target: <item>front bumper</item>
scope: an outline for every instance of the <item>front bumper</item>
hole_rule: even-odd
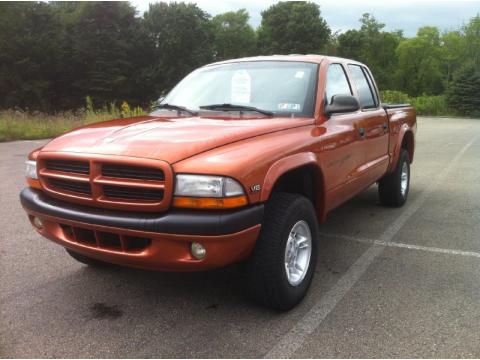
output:
[[[214,211],[185,211],[173,210],[165,214],[139,213],[92,208],[68,203],[49,197],[40,191],[25,187],[20,196],[21,203],[32,221],[35,216],[43,220],[43,228],[36,230],[43,236],[65,247],[89,257],[104,261],[132,267],[155,270],[189,271],[202,270],[220,267],[243,260],[250,255],[260,231],[260,226],[263,216],[263,204],[256,205],[239,210],[222,212]],[[193,241],[202,243],[208,252],[203,260],[194,259],[190,253],[190,245]]]

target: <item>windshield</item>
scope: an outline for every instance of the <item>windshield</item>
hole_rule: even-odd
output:
[[[219,108],[218,111],[239,111],[239,106],[247,106],[270,112],[278,116],[298,117],[305,116],[313,116],[315,103],[315,88],[318,65],[313,63],[286,61],[251,61],[208,66],[194,71],[186,77],[162,100],[161,104],[181,106],[197,112],[216,111],[213,107],[207,110],[200,107],[212,105],[228,104],[238,106],[229,108],[223,107]],[[249,111],[246,107],[244,111]]]

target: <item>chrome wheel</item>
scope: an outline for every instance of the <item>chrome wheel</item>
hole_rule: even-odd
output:
[[[289,234],[285,251],[285,268],[288,281],[290,285],[295,286],[299,285],[305,277],[308,271],[312,249],[312,238],[310,228],[307,222],[300,220],[292,228]]]
[[[408,165],[405,161],[402,166],[401,173],[401,188],[400,188],[402,196],[404,197],[406,194],[408,186]]]

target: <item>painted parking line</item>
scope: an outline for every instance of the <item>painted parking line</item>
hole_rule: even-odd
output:
[[[382,246],[401,248],[428,252],[462,256],[480,258],[480,252],[468,251],[453,249],[442,248],[417,245],[404,243],[394,242],[390,242],[386,243],[379,240],[358,237],[346,235],[333,234],[327,233],[321,233],[320,236],[322,236],[339,239],[377,245]]]
[[[301,347],[309,335],[313,333],[322,322],[366,271],[372,263],[384,250],[386,246],[378,245],[373,243],[357,260],[328,292],[323,295],[319,299],[305,315],[265,354],[264,358],[289,358]],[[424,203],[431,192],[436,190],[437,186],[442,183],[453,168],[463,155],[478,138],[480,135],[476,135],[460,150],[452,160],[438,175],[432,182],[430,187],[422,192],[414,201],[407,205],[399,216],[382,234],[378,240],[384,245],[391,244],[394,237],[406,223]]]

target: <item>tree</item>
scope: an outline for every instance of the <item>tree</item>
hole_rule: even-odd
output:
[[[260,51],[265,54],[281,54],[298,53],[302,54],[322,52],[326,48],[331,31],[326,22],[321,16],[320,7],[316,4],[312,2],[290,1],[281,1],[261,13],[262,17],[261,25],[258,30],[258,38]]]
[[[214,46],[215,56],[218,60],[235,58],[253,55],[256,47],[256,35],[253,29],[248,23],[249,16],[245,9],[242,9],[235,12],[227,12],[216,16],[212,19],[212,23],[214,35]]]
[[[65,48],[65,56],[70,57],[68,65],[71,72],[65,76],[72,79],[72,97],[83,103],[85,96],[90,95],[97,104],[101,105],[119,100],[134,100],[129,96],[133,93],[131,83],[135,73],[135,61],[139,56],[139,52],[134,43],[138,20],[135,16],[136,10],[127,2],[82,2],[71,14],[71,20],[67,22],[67,29],[66,40],[70,45]]]
[[[145,71],[143,79],[151,85],[152,95],[157,97],[161,93],[170,89],[182,78],[194,69],[213,60],[213,33],[209,15],[199,8],[195,4],[158,2],[160,3],[150,4],[149,10],[144,14],[144,29],[148,38],[151,56],[151,64]]]
[[[471,18],[468,24],[464,26],[462,30],[465,35],[466,51],[466,57],[472,61],[475,66],[480,66],[480,16],[478,13],[475,17]]]
[[[436,95],[440,94],[444,91],[443,80],[444,76],[442,72],[441,59],[440,36],[437,27],[423,27],[418,30],[416,37],[405,40],[401,42],[396,51],[398,58],[398,68],[396,74],[396,79],[398,88],[412,96],[417,96],[423,94]]]
[[[464,62],[465,57],[466,53],[465,45],[465,38],[460,31],[451,31],[443,34],[441,38],[441,54],[440,56],[443,68],[443,75],[446,88],[452,80],[453,74],[461,67]]]
[[[480,116],[480,97],[477,95],[480,94],[480,72],[477,66],[472,62],[464,66],[456,72],[450,85],[446,93],[448,105],[452,108],[463,114],[475,116]]]
[[[361,26],[360,30],[349,30],[344,33],[339,35],[337,41],[338,43],[337,52],[339,56],[353,59],[367,64],[374,74],[378,85],[382,89],[391,89],[394,85],[394,72],[397,64],[397,60],[395,52],[403,36],[401,31],[391,32],[382,31],[386,24],[378,22],[374,17],[365,12],[360,20]]]
[[[58,96],[54,90],[54,83],[58,78],[59,66],[59,35],[61,31],[61,26],[48,4],[41,2],[2,2],[0,8],[0,108],[17,107],[47,111],[52,109],[52,104]]]

